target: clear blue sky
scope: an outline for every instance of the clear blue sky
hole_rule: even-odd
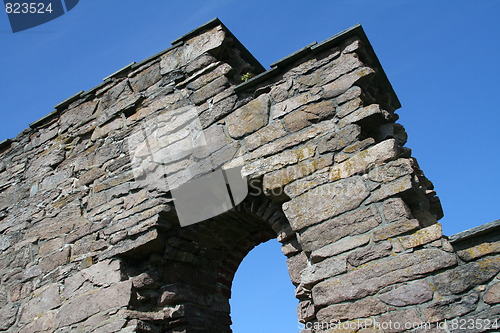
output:
[[[403,106],[400,110],[400,120],[409,134],[408,144],[428,178],[433,181],[444,208],[445,216],[442,220],[445,234],[449,235],[499,218],[500,120],[498,101],[500,70],[500,23],[500,2],[496,0],[413,1],[405,0],[363,1],[351,0],[329,1],[231,1],[105,0],[83,0],[67,14],[51,22],[24,32],[12,34],[5,13],[0,13],[0,60],[2,67],[0,78],[0,140],[14,137],[31,122],[52,111],[54,105],[81,90],[87,90],[100,83],[102,78],[133,61],[139,61],[170,46],[170,41],[215,17],[219,17],[265,67],[315,40],[321,41],[357,23],[362,24]],[[256,248],[245,260],[237,275],[234,287],[233,315],[235,333],[258,332],[296,332],[293,292],[277,242],[271,242]],[[263,300],[256,297],[264,294],[270,298]]]

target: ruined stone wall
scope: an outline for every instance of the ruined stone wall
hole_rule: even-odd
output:
[[[497,224],[481,234],[447,240],[437,220],[443,215],[431,182],[426,179],[405,143],[407,137],[394,112],[400,105],[361,27],[355,27],[324,42],[313,44],[278,62],[267,72],[217,19],[175,41],[172,48],[111,75],[100,85],[58,104],[54,112],[36,122],[16,138],[0,144],[0,332],[229,332],[231,284],[239,263],[254,246],[273,238],[279,239],[299,301],[298,318],[307,333],[338,331],[323,324],[337,320],[359,326],[360,331],[405,332],[405,323],[431,323],[437,332],[445,319],[497,320],[500,312],[498,274],[500,267]],[[250,192],[235,208],[202,222],[181,227],[172,188],[188,179],[197,179],[218,169],[241,170]],[[147,157],[177,143],[158,133],[163,129],[171,133],[192,123],[204,130],[205,151],[180,159],[168,154],[165,162],[153,164]],[[139,135],[146,124],[154,127],[155,142]],[[383,329],[370,325],[366,318],[382,323],[399,323]],[[256,76],[243,84],[240,77],[248,72]],[[451,331],[487,331],[483,328]]]

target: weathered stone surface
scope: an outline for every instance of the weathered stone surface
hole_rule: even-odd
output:
[[[294,285],[299,285],[301,281],[301,274],[304,269],[306,269],[307,265],[307,258],[306,256],[303,252],[301,253],[291,257],[286,260],[287,262],[288,272],[290,276],[291,280]]]
[[[20,320],[21,322],[26,323],[31,321],[36,320],[40,317],[46,312],[59,306],[62,302],[60,295],[60,284],[52,284],[42,290],[38,290],[34,292],[34,296],[23,308]]]
[[[314,305],[311,301],[307,300],[308,301],[303,301],[299,303],[297,311],[299,323],[300,322],[304,323],[314,318],[315,316],[315,310]]]
[[[441,295],[459,294],[473,287],[484,283],[488,281],[500,271],[500,259],[495,257],[488,258],[484,258],[474,262],[459,266],[453,269],[439,274],[434,277],[434,282],[436,286],[437,292]]]
[[[56,268],[65,264],[68,263],[70,255],[70,248],[68,247],[64,247],[60,249],[41,259],[40,266],[43,272],[46,273],[51,271]]]
[[[432,186],[404,146],[407,136],[393,112],[400,105],[359,26],[326,42],[305,48],[261,75],[262,68],[217,19],[179,39],[174,47],[115,73],[93,90],[77,94],[9,142],[0,142],[0,332],[33,332],[229,332],[231,284],[240,262],[253,247],[275,237],[281,242],[299,303],[299,321],[318,326],[303,330],[308,333],[404,331],[396,328],[383,329],[374,322],[422,323],[425,318],[435,322],[428,332],[436,332],[436,321],[445,318],[477,319],[497,318],[500,313],[498,290],[498,221],[445,240],[435,218],[442,215]],[[182,202],[171,189],[222,167],[243,167],[252,192],[242,203],[225,200],[225,214],[208,213],[208,220],[181,228],[179,224]],[[235,196],[236,187],[221,180],[221,191],[210,192],[204,197]],[[339,319],[356,327],[325,327],[323,321]],[[254,73],[258,77],[240,85],[240,76]],[[198,201],[187,205],[188,209],[199,209]]]
[[[323,85],[324,93],[324,97],[329,98],[338,96],[348,90],[352,86],[359,82],[360,80],[369,78],[371,76],[376,72],[372,69],[367,67],[361,67],[350,73],[342,76],[336,80],[324,86]]]
[[[384,240],[390,238],[412,231],[419,229],[420,227],[418,220],[414,219],[410,220],[405,220],[384,226],[379,229],[375,230],[373,234],[373,240],[376,241]]]
[[[186,41],[182,47],[178,47],[164,55],[161,60],[160,66],[162,75],[166,74],[185,65],[199,57],[199,56],[220,46],[225,38],[225,33],[223,29],[220,27],[215,27],[205,33],[198,35]]]
[[[372,295],[387,286],[398,282],[402,282],[414,279],[417,276],[455,265],[457,261],[454,255],[445,252],[437,249],[426,249],[407,254],[402,254],[392,258],[387,258],[368,263],[364,265],[356,270],[349,272],[339,278],[332,278],[319,283],[313,288],[312,293],[314,301],[316,305],[324,305],[336,303],[349,300],[353,300]]]
[[[317,159],[304,161],[292,166],[266,174],[263,179],[263,189],[265,193],[274,193],[277,189],[281,190],[286,185],[297,179],[299,179],[309,175],[317,170],[332,164],[333,160],[333,155],[328,155]]]
[[[386,161],[394,159],[398,156],[399,152],[398,146],[395,140],[387,140],[374,146],[355,155],[346,161],[335,166],[331,169],[330,178],[333,181],[340,179],[349,177],[356,174],[361,174],[373,166],[381,164]]]
[[[349,114],[355,110],[363,106],[363,102],[361,98],[356,98],[352,100],[347,102],[340,106],[338,108],[336,113],[339,118],[342,118]]]
[[[458,317],[471,312],[476,309],[479,296],[475,293],[474,293],[461,297],[457,297],[450,299],[436,302],[432,304],[423,310],[423,313],[426,321],[432,323],[441,321],[445,319],[450,319]]]
[[[89,317],[94,314],[114,308],[124,307],[128,305],[130,301],[131,294],[130,290],[132,285],[130,281],[125,281],[123,282],[117,283],[107,288],[100,289],[96,289],[91,292],[72,299],[68,302],[63,304],[56,316],[57,327],[64,327],[81,321]]]
[[[272,105],[270,111],[271,119],[276,119],[297,109],[300,107],[312,102],[318,101],[322,97],[317,94],[305,93],[279,103]]]
[[[370,235],[364,234],[365,235],[353,236],[348,236],[337,241],[320,248],[316,250],[311,253],[311,259],[313,263],[318,262],[326,258],[331,257],[336,255],[367,244],[370,240]]]
[[[159,63],[154,63],[145,69],[141,71],[134,76],[129,79],[131,87],[134,92],[139,92],[145,90],[156,83],[161,79],[160,71],[160,67]]]
[[[319,142],[318,147],[319,152],[322,153],[332,151],[338,151],[351,144],[357,140],[361,133],[361,128],[355,124],[351,124],[337,131],[335,131],[323,140]]]
[[[401,307],[410,305],[421,304],[432,299],[433,297],[433,292],[430,283],[423,281],[417,281],[409,284],[404,285],[379,296],[380,300],[389,305]]]
[[[335,304],[322,309],[318,311],[317,315],[318,321],[327,322],[343,320],[349,320],[377,315],[387,311],[387,306],[375,298],[369,297],[368,298],[351,303]]]
[[[500,282],[496,282],[496,283],[489,287],[485,294],[484,295],[483,299],[485,303],[491,304],[495,304],[500,303]]]
[[[387,222],[391,222],[398,221],[404,219],[411,219],[411,211],[409,208],[401,198],[392,198],[383,202],[383,214]]]
[[[254,133],[247,136],[244,139],[245,146],[251,151],[263,145],[281,137],[285,136],[287,133],[284,128],[280,121],[274,121],[267,126],[259,130]]]
[[[357,208],[365,198],[370,195],[360,176],[351,178],[320,186],[311,190],[298,197],[291,200],[283,205],[284,212],[294,230],[299,230],[322,221],[326,219],[335,217],[347,211]]]
[[[376,202],[397,194],[402,193],[409,190],[413,188],[413,184],[412,181],[411,176],[408,175],[397,179],[389,183],[383,184],[380,188],[373,192],[367,202],[369,203]]]
[[[277,170],[287,166],[307,159],[312,157],[315,151],[315,147],[308,146],[287,150],[283,152],[270,157],[261,159],[254,162],[246,165],[243,167],[242,174],[249,177],[253,178],[275,170]]]
[[[484,242],[486,243],[479,244],[457,252],[460,258],[465,261],[471,261],[482,257],[491,254],[496,254],[500,253],[500,242]]]
[[[354,211],[324,222],[315,226],[310,227],[300,234],[300,239],[302,247],[305,251],[314,251],[328,244],[334,244],[337,240],[347,236],[352,236],[364,233],[374,228],[380,224],[381,220],[377,210],[373,207],[366,208]]]
[[[416,328],[420,325],[425,325],[425,323],[419,316],[417,310],[409,310],[405,311],[396,311],[387,313],[375,319],[378,324],[378,326],[383,327],[383,333],[397,333],[405,331],[408,329]],[[426,327],[426,331],[425,332],[429,333],[433,332]]]
[[[70,127],[76,128],[92,120],[92,116],[98,105],[99,101],[91,101],[79,105],[75,108],[69,109],[63,112],[59,120],[59,123],[61,131],[65,131]]]
[[[412,174],[414,171],[413,161],[409,159],[402,159],[402,158],[395,161],[390,162],[373,169],[369,172],[368,176],[370,180],[381,183],[386,183],[394,180],[403,176]],[[393,141],[397,144],[395,140]]]
[[[392,246],[390,242],[386,241],[359,248],[348,255],[347,260],[349,264],[356,267],[361,265],[369,261],[383,257],[391,254]]]
[[[441,224],[437,223],[433,225],[422,229],[421,229],[410,235],[406,236],[399,237],[398,240],[400,241],[404,248],[409,249],[407,248],[412,248],[426,244],[438,239],[442,238],[442,228]]]
[[[309,286],[327,278],[332,277],[338,275],[347,271],[347,266],[345,258],[329,258],[319,263],[311,265],[302,271],[301,276],[301,281],[305,286]]]
[[[314,123],[316,123],[333,115],[335,111],[335,106],[332,100],[329,100],[307,105],[293,112],[286,115],[283,120],[285,127],[288,131],[293,132],[297,131]]]
[[[229,135],[234,138],[241,138],[241,137],[254,132],[268,124],[270,101],[268,94],[264,94],[253,100],[247,104],[236,110],[226,118],[227,128]]]

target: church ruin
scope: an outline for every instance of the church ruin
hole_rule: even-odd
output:
[[[172,47],[141,62],[126,66],[89,91],[81,92],[58,104],[53,112],[33,123],[17,137],[0,143],[0,332],[165,332],[172,333],[231,332],[230,300],[232,279],[241,261],[253,247],[274,237],[280,242],[299,304],[297,314],[304,333],[337,332],[477,332],[500,330],[499,221],[449,237],[443,236],[438,221],[443,215],[438,196],[410,153],[403,126],[397,123],[399,102],[361,26],[355,26],[321,43],[313,43],[265,69],[217,18],[171,43]]]

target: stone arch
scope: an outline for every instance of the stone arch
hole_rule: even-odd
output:
[[[283,252],[288,255],[298,253],[298,249],[288,249],[289,244],[298,244],[280,206],[263,195],[248,197],[233,210],[203,222],[184,227],[179,226],[174,215],[163,214],[161,224],[165,226],[160,233],[161,245],[153,246],[146,252],[144,248],[119,255],[122,274],[132,282],[132,295],[129,315],[134,316],[141,320],[141,325],[151,330],[174,332],[178,331],[201,332],[231,332],[230,327],[231,322],[229,304],[232,282],[239,265],[244,258],[255,246],[274,238],[283,243]]]
[[[253,245],[275,236],[281,241],[299,302],[298,317],[306,333],[325,333],[325,323],[340,321],[361,328],[377,328],[375,322],[427,323],[434,329],[445,320],[492,318],[499,315],[498,282],[499,263],[497,239],[485,237],[498,229],[498,222],[448,239],[442,235],[438,219],[443,215],[437,194],[406,146],[406,134],[394,111],[401,106],[361,26],[355,26],[325,41],[312,44],[271,65],[267,72],[218,19],[214,20],[173,42],[172,47],[139,63],[127,66],[106,78],[102,84],[57,104],[54,112],[33,123],[15,139],[0,143],[0,309],[0,329],[8,332],[75,331],[110,332],[228,332],[230,284],[237,265]],[[179,202],[173,191],[179,187],[164,188],[165,179],[180,187],[187,178],[197,180],[217,171],[221,179],[235,168],[260,194],[250,196],[238,206],[188,226],[180,227]],[[179,160],[177,155],[165,154],[170,160],[155,160],[153,152],[162,151],[160,130],[168,132],[188,123],[205,133],[209,150],[197,151],[199,140],[188,136],[190,159]],[[150,142],[134,132],[149,121],[158,140]],[[160,129],[155,122],[159,113],[168,115]],[[142,147],[131,153],[130,144]],[[188,110],[196,110],[195,123]],[[182,141],[182,135],[168,144]]]

